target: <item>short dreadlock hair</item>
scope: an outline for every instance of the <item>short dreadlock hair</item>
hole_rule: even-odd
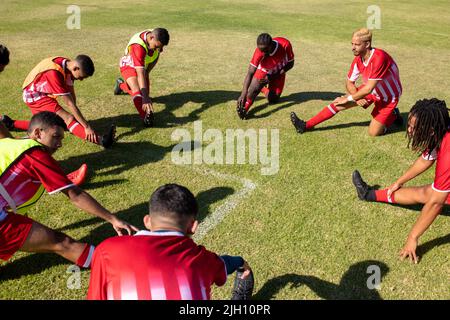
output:
[[[415,116],[416,120],[412,134],[408,134],[408,148],[411,144],[411,148],[413,151],[422,152],[428,151],[430,152],[435,149],[440,147],[443,138],[449,129],[450,123],[449,110],[446,105],[445,101],[435,98],[427,99],[418,100],[410,110],[408,120]]]
[[[267,33],[261,33],[257,38],[257,45],[269,46],[272,42],[272,37]]]

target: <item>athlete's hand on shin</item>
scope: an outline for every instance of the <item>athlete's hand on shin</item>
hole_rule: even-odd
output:
[[[361,107],[365,107],[369,105],[369,102],[365,99],[361,99],[356,101],[357,105]]]
[[[395,183],[388,187],[388,189],[387,193],[388,197],[391,197],[394,192],[398,190],[402,187],[402,185],[396,182]]]
[[[242,267],[244,270],[243,275],[242,273],[241,279],[245,279],[250,275],[251,269],[247,262],[245,260],[244,263]]]
[[[94,130],[89,126],[85,128],[86,140],[93,143],[98,144],[98,137]]]
[[[240,106],[244,106],[246,99],[246,94],[241,94],[237,101],[237,106],[240,107]]]
[[[409,257],[410,261],[416,264],[419,262],[419,258],[416,254],[416,250],[418,245],[418,239],[408,236],[407,242],[406,243],[402,249],[400,253],[400,258],[403,260]]]
[[[142,108],[144,112],[149,113],[154,111],[153,108],[153,104],[151,99],[149,98],[148,98],[143,101]]]

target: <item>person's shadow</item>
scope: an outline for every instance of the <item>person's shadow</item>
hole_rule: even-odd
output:
[[[168,128],[192,122],[199,119],[201,114],[212,107],[238,99],[240,92],[236,91],[218,90],[211,90],[207,91],[192,91],[172,93],[167,95],[152,97],[154,103],[162,104],[165,106],[160,110],[155,112],[154,128]],[[106,117],[89,121],[94,128],[107,128],[110,124],[114,124],[118,127],[132,128],[131,130],[118,136],[119,139],[124,137],[133,135],[141,130],[145,129],[133,104],[130,96],[128,100],[129,108],[127,113],[112,117]],[[179,117],[175,116],[174,112],[190,102],[200,105],[192,111],[187,116]]]
[[[116,144],[112,150],[102,150],[88,154],[82,154],[65,159],[59,162],[66,173],[77,169],[84,163],[88,163],[88,176],[113,176],[134,168],[142,166],[153,162],[157,162],[163,159],[167,153],[172,151],[174,145],[168,146],[160,146],[147,141],[140,142],[121,142]],[[110,186],[117,183],[122,183],[124,179],[111,179],[106,181],[91,183],[87,182],[81,187],[84,189],[91,189],[106,186]],[[99,173],[96,171],[102,171]]]
[[[68,267],[72,263],[57,255],[50,253],[34,253],[0,266],[0,282],[19,278],[25,275],[38,274],[43,271],[54,266],[66,264]],[[96,245],[106,239],[117,235],[111,225],[100,218],[93,217],[88,219],[67,225],[56,230],[62,232],[66,232],[70,230],[89,227],[93,225],[100,224],[96,227],[86,236],[80,239],[75,239],[79,241]],[[206,218],[211,212],[210,208],[215,203],[221,201],[234,193],[234,189],[227,187],[213,187],[213,188],[199,192],[196,198],[199,206],[199,213],[198,218],[200,222]],[[115,213],[119,218],[128,222],[141,230],[145,229],[143,222],[143,218],[148,212],[148,203],[141,203]],[[149,189],[149,198],[152,191]]]
[[[314,276],[292,274],[288,274],[274,278],[266,282],[258,292],[251,299],[260,300],[274,299],[278,292],[288,285],[292,287],[297,287],[302,285],[306,285],[322,299],[339,300],[380,300],[382,299],[379,293],[376,289],[370,289],[368,285],[376,285],[376,275],[378,271],[373,270],[379,270],[379,278],[381,286],[383,277],[389,272],[389,267],[383,262],[372,260],[367,260],[351,265],[342,277],[338,285],[321,279]]]

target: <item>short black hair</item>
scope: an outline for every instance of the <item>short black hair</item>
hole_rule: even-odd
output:
[[[262,33],[258,36],[257,41],[257,45],[269,46],[272,42],[272,37],[267,33]]]
[[[6,46],[0,44],[0,64],[3,65],[8,65],[10,60],[9,59],[10,53]]]
[[[39,127],[40,129],[44,129],[44,130],[51,127],[56,126],[63,128],[63,130],[67,131],[67,127],[63,119],[59,116],[56,113],[47,111],[43,111],[34,115],[33,116],[30,121],[28,129],[28,134],[31,134],[36,127]]]
[[[156,38],[159,41],[165,46],[168,45],[170,38],[170,36],[167,29],[163,28],[156,28],[152,30],[152,33]]]
[[[89,56],[83,54],[79,54],[75,59],[79,64],[82,72],[85,76],[91,76],[94,74],[95,70],[94,64],[92,60]]]
[[[176,224],[184,227],[190,218],[196,219],[198,211],[198,205],[194,196],[186,187],[175,184],[167,184],[158,188],[151,196],[149,203],[149,207],[150,215],[157,214],[171,219]]]

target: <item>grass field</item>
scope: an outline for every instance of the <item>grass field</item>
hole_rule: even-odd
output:
[[[67,30],[66,25],[68,1],[27,1],[1,2],[0,43],[7,45],[12,54],[10,64],[0,76],[0,111],[16,118],[29,118],[30,114],[21,97],[21,85],[28,72],[42,58],[55,55],[75,56],[84,52],[92,57],[96,66],[94,77],[76,83],[78,105],[93,127],[103,130],[112,122],[118,126],[119,141],[114,148],[106,151],[67,134],[64,147],[55,155],[66,170],[73,170],[86,161],[90,167],[89,179],[84,187],[107,208],[140,228],[150,193],[163,183],[173,182],[185,185],[199,197],[202,221],[227,204],[244,187],[239,179],[249,179],[255,186],[227,214],[222,222],[207,232],[198,242],[219,253],[245,256],[253,268],[256,276],[255,299],[450,299],[450,211],[448,206],[421,239],[419,250],[422,260],[418,265],[400,261],[398,254],[421,208],[359,202],[351,181],[351,171],[358,168],[369,183],[388,187],[417,156],[407,149],[404,129],[375,139],[367,136],[367,123],[371,119],[369,110],[352,110],[338,115],[312,132],[298,136],[291,125],[288,114],[293,111],[304,118],[313,116],[344,89],[345,77],[353,57],[350,44],[352,30],[366,25],[368,2],[362,1],[275,1],[180,1],[117,1],[79,0],[74,3],[81,8],[81,30]],[[447,1],[378,1],[381,11],[381,30],[374,30],[374,45],[388,51],[399,65],[404,91],[399,107],[404,117],[418,98],[436,97],[450,101],[450,7]],[[203,120],[203,129],[280,129],[280,170],[276,175],[262,176],[259,165],[175,165],[171,159],[171,151],[176,142],[170,139],[175,128],[192,129],[194,120]],[[118,61],[128,40],[136,31],[161,25],[170,31],[171,41],[151,75],[156,112],[156,128],[143,129],[129,96],[113,96],[112,89],[118,73]],[[257,37],[262,31],[291,39],[296,57],[295,67],[288,73],[283,100],[269,107],[262,98],[256,102],[249,120],[242,122],[235,114],[235,105]],[[90,271],[82,271],[82,289],[69,290],[66,285],[70,263],[55,255],[18,253],[9,262],[0,264],[0,299],[85,299]],[[95,244],[114,234],[112,227],[73,207],[62,194],[44,197],[28,215],[44,224]],[[368,265],[379,265],[383,276],[380,290],[369,290],[366,285]],[[225,286],[213,289],[213,299],[228,299],[232,281]],[[432,183],[434,169],[410,183],[417,185]],[[224,174],[237,179],[225,179]]]

